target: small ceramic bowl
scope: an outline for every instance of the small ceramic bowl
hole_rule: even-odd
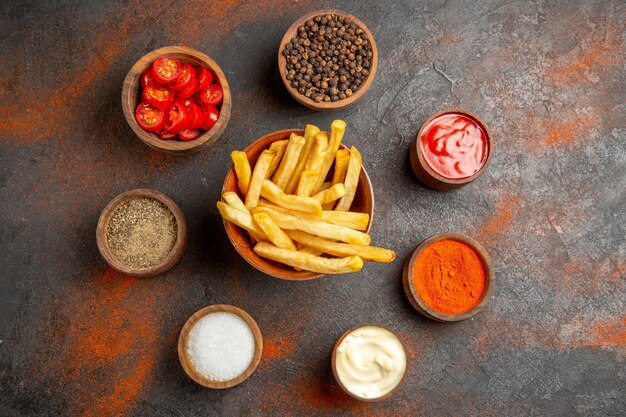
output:
[[[427,119],[421,127],[416,137],[413,141],[410,148],[410,159],[413,170],[420,181],[427,186],[436,190],[447,191],[459,188],[475,180],[486,171],[491,161],[494,149],[492,136],[485,122],[478,116],[468,111],[454,108],[448,108],[433,115]],[[421,151],[420,140],[424,128],[434,119],[440,116],[451,113],[458,113],[471,119],[477,123],[485,133],[488,147],[485,162],[481,168],[475,173],[469,177],[461,179],[450,179],[442,176],[433,171],[427,164]]]
[[[230,305],[219,304],[206,307],[198,311],[191,316],[184,325],[181,331],[178,342],[178,354],[181,365],[189,377],[197,383],[205,387],[216,389],[223,389],[233,387],[243,382],[254,372],[260,361],[263,349],[263,341],[261,332],[256,322],[250,315],[240,308]],[[224,381],[220,381],[210,380],[196,371],[188,356],[187,345],[189,334],[196,322],[207,315],[216,312],[225,312],[235,314],[242,318],[248,325],[253,333],[255,344],[255,348],[252,360],[250,364],[243,373],[232,379]]]
[[[345,332],[336,342],[333,349],[331,359],[331,367],[334,378],[343,391],[351,397],[364,402],[376,402],[384,400],[388,398],[400,388],[405,378],[409,365],[409,359],[408,354],[403,342],[397,334],[388,328],[384,326],[376,324],[363,324],[352,328]],[[395,388],[383,396],[375,398],[363,398],[353,393],[343,384],[338,375],[336,362],[337,350],[344,339],[352,332],[362,327],[367,327],[369,326],[378,327],[386,330],[392,333],[400,342],[404,350],[407,363],[406,364],[405,372]]]
[[[294,281],[308,280],[318,278],[324,275],[305,271],[298,271],[288,266],[260,257],[254,252],[252,243],[246,231],[238,226],[224,219],[224,226],[228,237],[236,250],[248,263],[261,272],[279,279]],[[354,200],[350,211],[367,213],[371,216],[366,232],[370,230],[373,218],[374,206],[374,195],[370,179],[366,171],[362,168]],[[268,148],[273,142],[290,138],[291,132],[302,136],[305,132],[301,129],[288,129],[270,133],[258,139],[252,143],[244,150],[252,168],[262,151]],[[238,188],[236,175],[232,166],[226,175],[221,194],[230,191],[236,192],[241,196]],[[332,177],[333,169],[327,174]]]
[[[372,34],[362,21],[350,14],[334,9],[326,9],[312,12],[305,15],[296,20],[287,30],[281,41],[278,52],[278,65],[281,78],[285,86],[294,99],[305,106],[314,110],[323,111],[329,111],[336,110],[350,106],[360,100],[367,91],[373,82],[377,70],[378,56],[377,46]],[[297,29],[308,20],[320,15],[325,15],[330,14],[343,16],[349,19],[365,32],[372,49],[372,56],[370,72],[360,88],[351,96],[335,102],[318,102],[299,93],[296,88],[293,88],[287,78],[286,59],[283,53],[286,44],[293,38],[297,36]]]
[[[443,322],[453,322],[465,320],[479,313],[487,304],[492,294],[495,283],[495,272],[490,257],[484,248],[476,241],[464,235],[456,233],[444,233],[432,236],[421,242],[406,261],[403,268],[403,285],[405,293],[407,297],[415,309],[425,316],[433,320]],[[435,242],[441,240],[453,240],[461,242],[469,246],[478,254],[482,261],[485,268],[486,276],[486,287],[483,296],[476,306],[467,312],[459,314],[448,314],[437,311],[428,306],[423,300],[415,287],[412,277],[412,273],[416,261],[419,255],[426,247]]]
[[[187,225],[185,217],[179,206],[171,199],[158,191],[150,189],[135,189],[119,195],[110,202],[104,209],[101,214],[97,225],[96,236],[98,248],[105,261],[113,268],[125,274],[141,277],[152,277],[163,273],[170,269],[176,264],[183,254],[187,241]],[[166,205],[173,214],[175,218],[177,226],[177,238],[171,251],[167,257],[159,264],[147,268],[139,269],[130,267],[123,264],[115,258],[108,244],[107,235],[108,223],[116,209],[129,200],[142,197],[155,199]]]
[[[227,80],[223,72],[216,62],[203,53],[190,48],[179,46],[170,46],[155,50],[145,55],[134,64],[126,76],[122,89],[122,106],[125,117],[128,123],[140,140],[152,148],[164,152],[174,154],[187,154],[206,148],[217,140],[225,130],[231,115],[232,100]],[[157,58],[164,56],[172,57],[182,62],[205,67],[211,70],[214,76],[213,83],[219,84],[223,91],[223,102],[217,106],[219,113],[219,118],[213,127],[209,130],[204,132],[194,140],[184,141],[172,139],[168,140],[161,140],[157,134],[143,130],[135,120],[135,112],[137,105],[141,102],[140,89],[140,76]]]

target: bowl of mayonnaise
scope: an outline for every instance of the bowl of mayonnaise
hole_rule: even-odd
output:
[[[398,389],[404,378],[407,368],[407,356],[405,347],[397,335],[386,327],[368,324],[359,326],[349,330],[342,335],[335,344],[331,358],[333,375],[340,386],[347,394],[358,400],[370,402],[378,401],[388,398]]]

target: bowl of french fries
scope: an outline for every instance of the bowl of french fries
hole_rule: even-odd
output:
[[[259,138],[242,151],[235,151],[231,154],[233,165],[227,174],[222,191],[222,200],[217,203],[229,239],[240,255],[257,270],[276,278],[287,280],[309,280],[328,274],[343,274],[361,270],[365,261],[392,262],[396,255],[392,250],[371,246],[371,238],[368,234],[371,227],[374,205],[374,196],[370,180],[362,164],[361,154],[355,146],[349,148],[341,143],[347,127],[344,121],[336,120],[331,123],[330,133],[308,124],[305,129],[291,129],[274,132]]]

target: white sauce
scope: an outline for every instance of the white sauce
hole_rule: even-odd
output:
[[[248,324],[238,315],[226,312],[216,312],[208,314],[196,322],[190,330],[187,343],[188,356],[195,370],[206,378],[215,381],[225,381],[235,378],[244,372],[252,362],[255,349],[255,342],[253,333]]]
[[[337,348],[336,353],[336,373],[342,385],[355,396],[366,399],[373,399],[381,397],[392,391],[401,381],[405,372],[407,362],[406,353],[400,340],[389,330],[376,326],[365,326],[354,330],[344,338]]]

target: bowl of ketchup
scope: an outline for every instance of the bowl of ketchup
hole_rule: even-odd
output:
[[[493,145],[490,132],[483,120],[476,115],[465,110],[452,108],[444,110],[433,115],[423,124],[411,146],[410,153],[411,164],[414,171],[420,181],[430,188],[447,191],[461,187],[473,181],[483,173],[490,163],[493,152]]]

